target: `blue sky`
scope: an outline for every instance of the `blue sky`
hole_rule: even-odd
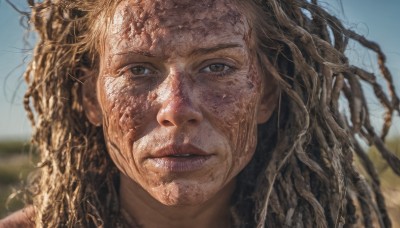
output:
[[[19,24],[20,17],[4,0],[0,0],[0,112],[0,139],[21,138],[27,138],[30,133],[30,125],[26,117],[22,104],[23,93],[26,88],[22,79],[22,74],[24,67],[17,67],[29,59],[31,52],[29,48],[24,45],[23,40],[24,29]],[[388,65],[391,70],[396,82],[398,94],[400,92],[400,46],[399,42],[400,32],[400,0],[387,0],[383,1],[373,0],[342,0],[343,7],[344,11],[341,11],[337,0],[332,1],[324,0],[329,3],[328,8],[332,10],[335,14],[344,20],[346,26],[351,28],[359,32],[367,38],[378,42],[388,57]],[[350,45],[351,62],[369,67],[373,70],[375,66],[370,66],[372,61],[375,57],[372,53],[365,51],[361,51],[358,46]],[[381,111],[379,107],[374,105],[375,101],[371,101],[373,114],[378,122]],[[24,8],[24,0],[11,0],[18,6]],[[392,134],[399,134],[400,124],[398,120]]]

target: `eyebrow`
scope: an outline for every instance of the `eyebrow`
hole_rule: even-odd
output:
[[[115,55],[119,55],[134,54],[150,57],[155,57],[155,55],[149,52],[141,50],[130,50],[128,51],[120,52],[113,54]]]
[[[215,46],[206,48],[199,48],[194,50],[189,54],[192,55],[202,55],[212,53],[223,49],[234,48],[239,48],[244,47],[240,44],[236,43],[226,43],[222,44],[219,44]]]
[[[232,48],[241,48],[244,46],[243,45],[236,43],[226,43],[222,44],[219,44],[215,46],[211,47],[201,48],[194,49],[194,50],[190,52],[189,56],[196,55],[203,55],[219,51],[220,50]],[[150,52],[142,50],[128,50],[130,51],[125,51],[116,53],[115,55],[135,54],[149,57],[153,57],[157,56],[155,55]]]

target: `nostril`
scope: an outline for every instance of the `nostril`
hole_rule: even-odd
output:
[[[168,120],[164,120],[160,123],[164,126],[174,126],[179,123],[177,123],[173,124],[175,123]],[[198,123],[198,120],[194,119],[191,119],[186,122],[192,125],[194,125]]]
[[[174,124],[168,120],[163,120],[162,123],[163,126],[173,126]]]
[[[198,121],[195,119],[190,119],[188,122],[191,124],[196,124]]]

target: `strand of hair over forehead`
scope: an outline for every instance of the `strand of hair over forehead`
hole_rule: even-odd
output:
[[[256,4],[264,9],[266,27],[264,33],[260,35],[260,50],[273,50],[277,55],[259,53],[261,63],[264,69],[276,79],[282,91],[280,107],[282,111],[277,114],[276,146],[269,150],[267,136],[271,129],[260,129],[259,143],[256,155],[261,165],[249,165],[241,175],[239,182],[245,187],[239,186],[231,209],[236,227],[351,227],[361,217],[360,223],[370,228],[373,220],[382,227],[391,226],[375,168],[354,136],[359,135],[370,144],[376,146],[395,173],[400,174],[400,162],[384,145],[384,139],[391,125],[392,116],[399,111],[399,100],[393,85],[392,77],[385,64],[385,57],[378,45],[343,27],[339,20],[327,13],[317,5],[317,1],[289,0],[285,1],[271,0],[266,1],[254,0]],[[25,76],[29,86],[25,96],[25,106],[35,131],[32,140],[37,147],[41,158],[38,177],[30,188],[36,210],[36,223],[38,227],[119,227],[122,223],[114,181],[117,172],[107,155],[101,129],[91,125],[84,116],[79,95],[79,87],[82,82],[82,68],[95,66],[95,39],[99,31],[93,30],[95,15],[102,15],[105,8],[115,6],[118,1],[55,1],[47,0],[36,2],[28,0],[32,8],[31,22],[40,36],[32,61],[27,70]],[[344,53],[349,38],[377,54],[380,73],[376,74],[350,64]],[[361,81],[373,88],[375,95],[386,111],[385,120],[379,136],[369,120],[369,111]],[[353,165],[353,154],[358,155],[367,175],[363,177]],[[339,111],[340,98],[347,101],[350,110],[349,114]],[[382,76],[387,82],[387,90],[377,83],[377,76]]]

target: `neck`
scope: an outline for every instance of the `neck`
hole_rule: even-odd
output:
[[[120,195],[120,199],[123,215],[129,224],[134,222],[140,227],[144,228],[153,227],[171,228],[190,227],[194,228],[201,227],[230,227],[231,221],[230,213],[229,209],[230,205],[230,201],[235,185],[234,180],[229,183],[214,196],[202,204],[185,206],[170,206],[162,204],[156,200],[140,186],[125,175],[121,174]]]

